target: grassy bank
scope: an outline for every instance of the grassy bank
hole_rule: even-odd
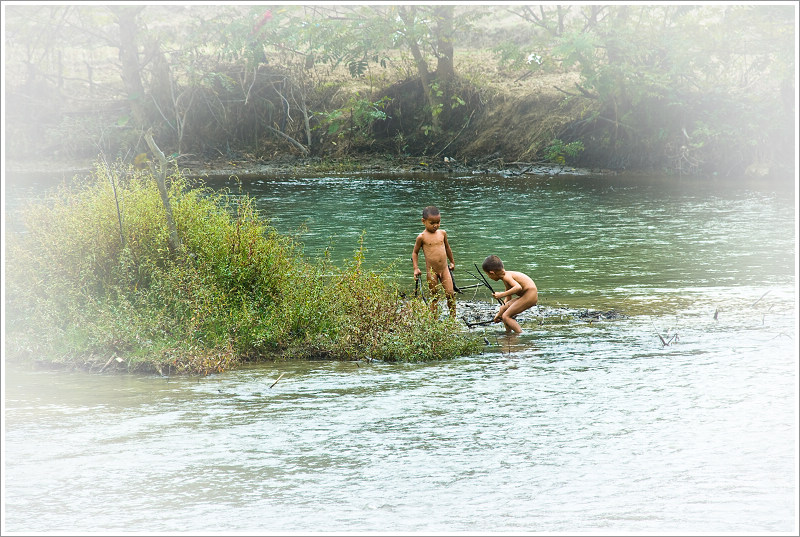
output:
[[[168,247],[168,232],[163,205],[152,174],[128,167],[99,165],[89,177],[60,188],[47,202],[33,203],[22,212],[26,232],[6,236],[6,354],[9,359],[34,360],[105,371],[116,369],[167,374],[220,372],[247,361],[305,358],[417,361],[449,358],[473,352],[479,347],[473,339],[452,336],[459,329],[448,320],[436,321],[421,301],[404,299],[378,272],[363,270],[361,245],[354,245],[354,256],[345,266],[334,266],[329,259],[307,260],[291,237],[279,235],[248,197],[230,197],[190,182],[176,172],[170,179],[170,196],[182,247],[173,253]]]

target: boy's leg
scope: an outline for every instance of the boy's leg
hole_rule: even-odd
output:
[[[439,283],[437,275],[433,271],[428,271],[427,275],[427,279],[430,293],[431,297],[430,308],[435,315],[438,314],[438,301],[439,303],[438,291]]]
[[[535,306],[538,302],[538,293],[529,291],[506,305],[508,306],[502,314],[502,319],[507,329],[510,329],[518,333],[522,333],[522,330],[519,324],[513,317],[525,310]]]
[[[501,306],[496,317],[501,320],[505,328],[506,334],[514,332],[521,333],[521,328],[517,322],[507,313],[519,299],[517,298],[512,298],[506,302],[503,306]]]
[[[450,314],[452,318],[455,318],[456,314],[456,299],[455,294],[450,294],[452,295],[447,295],[447,301]]]
[[[453,279],[449,270],[446,270],[440,277],[442,286],[444,290],[448,305],[451,317],[456,317],[456,302]]]
[[[505,303],[504,304],[500,306],[496,315],[495,314],[494,320],[498,322],[502,320],[503,314],[510,306],[512,302],[517,299],[507,299]]]

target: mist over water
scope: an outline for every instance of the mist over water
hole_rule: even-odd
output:
[[[783,193],[676,182],[603,178],[367,177],[257,178],[242,185],[280,232],[296,232],[310,257],[329,249],[335,262],[351,256],[363,231],[367,266],[387,268],[400,287],[414,290],[410,256],[424,205],[437,204],[454,251],[458,284],[472,283],[473,265],[492,252],[536,280],[542,305],[621,310],[628,318],[611,321],[531,324],[522,336],[508,338],[492,326],[483,333],[489,343],[482,354],[451,361],[421,364],[294,362],[264,364],[205,378],[103,375],[50,371],[5,364],[5,530],[12,532],[539,532],[771,533],[797,530],[797,334],[794,201]],[[235,181],[212,183],[239,192]],[[487,293],[466,298],[489,301]]]

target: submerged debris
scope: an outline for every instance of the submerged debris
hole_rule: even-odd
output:
[[[551,307],[539,305],[520,313],[515,319],[522,324],[537,323],[541,325],[548,323],[565,323],[575,321],[589,322],[625,319],[626,315],[616,310],[600,311],[583,308],[577,309],[562,307]],[[484,302],[457,301],[457,315],[465,324],[469,328],[491,326],[491,322],[498,309],[496,304]]]
[[[579,318],[585,320],[591,319],[592,320],[613,320],[626,318],[625,315],[613,309],[604,312],[592,310],[585,309],[580,311]]]

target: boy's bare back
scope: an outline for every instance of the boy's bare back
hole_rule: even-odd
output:
[[[514,286],[512,282],[518,283],[522,289],[514,293],[515,295],[521,296],[530,290],[538,290],[533,280],[528,276],[522,272],[505,270],[504,273],[506,276],[510,276],[511,280],[510,281],[505,278],[501,278],[507,290],[513,288]]]
[[[497,255],[491,255],[484,260],[482,268],[491,280],[504,282],[505,291],[493,293],[493,297],[499,299],[506,299],[494,318],[494,322],[503,322],[507,333],[515,332],[519,334],[522,333],[522,328],[514,318],[517,314],[538,304],[538,290],[532,278],[521,272],[505,270],[502,260]]]

